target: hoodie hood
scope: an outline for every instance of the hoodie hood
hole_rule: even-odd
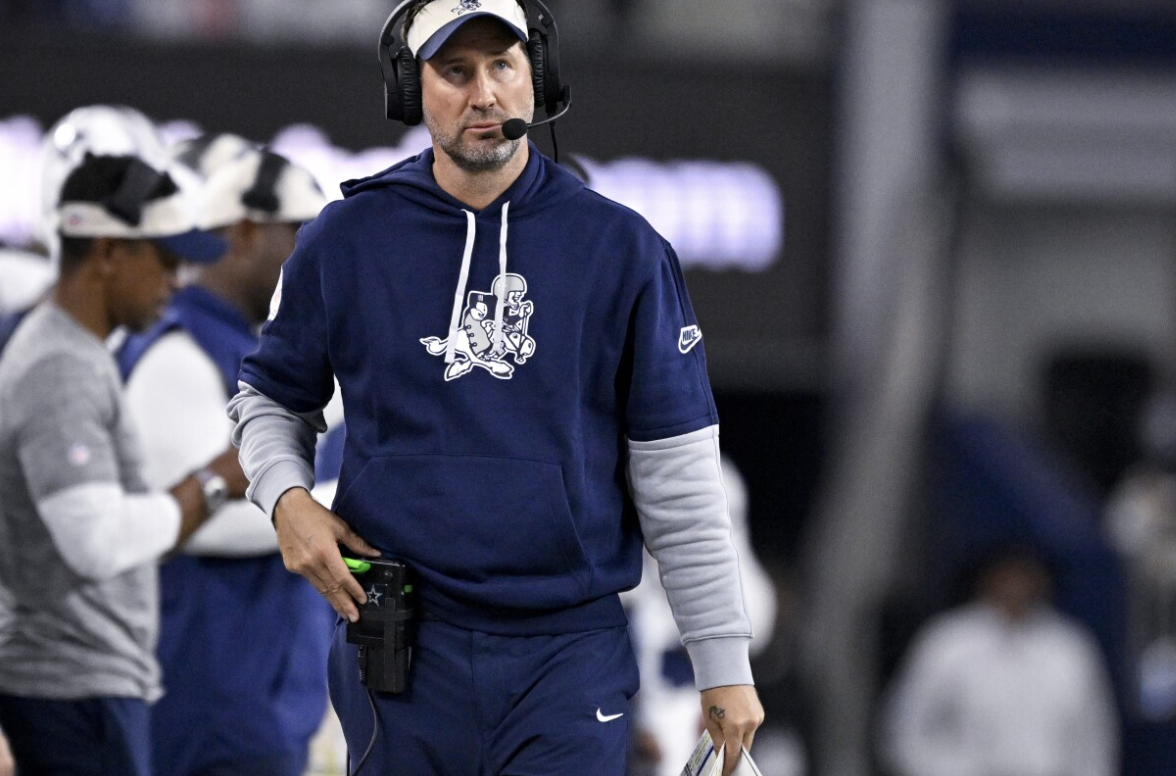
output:
[[[524,170],[509,188],[485,209],[476,212],[443,190],[437,183],[433,174],[435,154],[431,148],[374,176],[345,182],[340,186],[345,198],[390,188],[398,195],[436,212],[465,219],[466,235],[457,284],[455,288],[444,359],[447,364],[454,363],[471,262],[478,229],[478,216],[497,217],[499,232],[498,277],[508,278],[509,257],[508,242],[510,218],[520,220],[559,204],[580,192],[585,187],[581,181],[545,157],[528,140],[529,158]],[[497,353],[503,348],[505,303],[506,294],[500,294],[495,305],[492,346]]]

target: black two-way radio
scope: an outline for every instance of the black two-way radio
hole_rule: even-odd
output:
[[[407,689],[412,650],[413,620],[415,615],[414,590],[407,566],[397,560],[374,559],[357,562],[353,568],[365,589],[368,601],[359,607],[359,620],[347,623],[346,642],[358,645],[358,665],[361,682],[370,689],[378,692],[401,693]]]
[[[347,770],[350,776],[355,776],[363,769],[372,753],[379,733],[379,716],[373,692],[401,693],[408,689],[414,632],[415,592],[410,570],[400,561],[385,559],[360,560],[344,557],[345,564],[364,584],[367,601],[359,607],[359,619],[355,622],[348,622],[345,641],[358,646],[357,661],[360,681],[365,687],[372,713],[372,734],[366,749],[353,771],[348,754]]]

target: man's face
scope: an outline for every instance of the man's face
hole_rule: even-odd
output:
[[[144,331],[161,316],[177,285],[178,258],[148,240],[113,240],[111,250],[111,272],[108,282],[109,293],[108,302],[112,323],[125,326],[136,332]]]
[[[298,223],[255,224],[256,231],[252,254],[249,259],[248,270],[244,279],[249,295],[248,303],[251,308],[251,314],[255,322],[263,322],[268,315],[270,303],[280,275],[283,264],[294,250],[296,234],[299,227]]]
[[[534,113],[534,95],[529,61],[521,42],[501,22],[482,16],[463,25],[422,69],[422,105],[425,121],[435,144],[461,168],[471,172],[499,170],[514,156],[523,140],[506,141],[501,132],[502,123],[514,117],[530,121]]]
[[[1017,619],[1026,615],[1039,605],[1048,601],[1050,590],[1050,579],[1044,566],[1037,561],[1019,557],[1001,561],[982,575],[980,582],[981,592],[985,599],[1001,608],[1010,618]]]

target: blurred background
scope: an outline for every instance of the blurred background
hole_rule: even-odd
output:
[[[557,126],[560,158],[583,167],[595,189],[640,211],[676,246],[705,338],[726,453],[744,475],[751,547],[774,585],[774,627],[758,636],[754,667],[769,720],[756,742],[763,775],[902,776],[917,773],[884,757],[883,707],[921,627],[964,600],[962,573],[997,545],[1027,545],[1049,563],[1055,607],[1092,637],[1113,694],[1117,774],[1176,774],[1176,339],[1176,3],[1160,0],[546,0],[559,22],[563,80],[572,85],[575,107]],[[311,168],[333,197],[341,180],[373,172],[424,148],[428,137],[384,119],[375,39],[394,3],[378,0],[0,0],[0,241],[29,248],[39,207],[37,153],[45,129],[74,107],[97,103],[131,104],[163,125],[172,138],[224,130],[262,141]],[[1079,770],[1001,772],[957,771],[965,776],[1070,776]],[[541,127],[531,137],[550,154],[552,137]]]

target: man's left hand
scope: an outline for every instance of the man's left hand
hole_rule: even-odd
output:
[[[726,745],[723,776],[728,776],[733,772],[741,757],[743,748],[751,749],[755,732],[764,720],[764,711],[753,685],[733,685],[708,689],[701,693],[701,702],[704,721],[716,748]]]

